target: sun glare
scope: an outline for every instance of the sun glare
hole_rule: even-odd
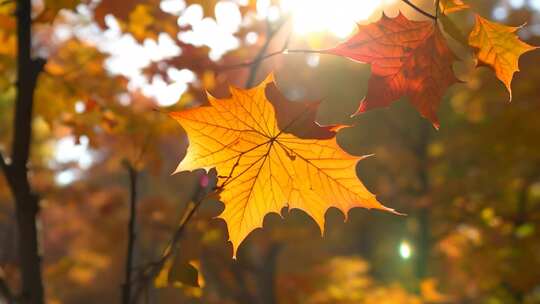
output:
[[[401,258],[406,260],[410,258],[412,254],[412,249],[410,244],[406,241],[402,241],[399,246],[399,253],[401,257]]]
[[[284,12],[291,13],[293,20],[295,33],[299,35],[307,35],[312,33],[323,32],[327,31],[341,38],[344,38],[354,31],[357,22],[361,22],[366,20],[382,6],[395,1],[389,0],[281,0],[280,5]]]

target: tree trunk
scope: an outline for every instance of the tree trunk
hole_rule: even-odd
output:
[[[10,188],[14,196],[18,233],[18,242],[19,262],[21,270],[22,284],[22,291],[20,297],[21,303],[40,304],[44,302],[43,288],[42,284],[36,220],[39,210],[39,197],[32,192],[28,176],[28,169],[27,164],[29,159],[32,130],[32,121],[33,99],[37,78],[44,65],[44,60],[39,59],[35,60],[31,58],[31,0],[18,0],[17,5],[18,64],[17,71],[17,93],[14,123],[13,128],[14,132],[11,159],[11,163],[4,163],[4,168]]]

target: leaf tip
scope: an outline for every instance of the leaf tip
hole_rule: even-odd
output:
[[[367,103],[365,99],[361,101],[359,106],[357,110],[352,114],[349,116],[352,118],[357,116],[367,111]]]
[[[368,158],[375,157],[375,154],[369,154],[361,156],[360,160],[366,159]]]
[[[275,79],[274,72],[270,72],[266,77],[259,85],[260,86],[267,86],[269,84],[275,83]]]

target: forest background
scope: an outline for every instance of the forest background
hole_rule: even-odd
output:
[[[458,41],[456,31],[466,36],[475,23],[474,14],[467,10],[447,15],[455,31],[446,39],[460,60],[453,67],[460,82],[446,92],[439,111],[440,131],[405,101],[351,118],[368,89],[370,66],[327,54],[281,52],[286,49],[317,50],[331,48],[356,32],[356,26],[378,21],[383,13],[394,18],[400,10],[410,20],[430,20],[406,1],[376,0],[353,1],[131,0],[127,1],[53,0],[17,1],[28,6],[27,21],[31,21],[31,46],[18,50],[16,1],[0,0],[0,151],[8,163],[18,164],[11,143],[32,130],[28,169],[29,201],[40,202],[37,216],[36,249],[27,238],[21,238],[20,220],[8,179],[0,177],[0,304],[17,300],[41,303],[185,303],[540,303],[540,123],[536,120],[540,113],[540,52],[531,52],[520,57],[521,72],[515,75],[511,104],[506,89],[488,68],[476,68],[472,53]],[[224,207],[216,199],[203,199],[214,181],[201,170],[171,175],[188,148],[185,131],[166,113],[201,106],[207,102],[206,90],[218,97],[229,96],[228,85],[249,89],[273,71],[279,89],[290,101],[321,100],[316,120],[324,124],[352,124],[337,135],[341,148],[354,155],[376,155],[358,164],[358,176],[383,204],[408,215],[404,216],[355,208],[344,223],[344,214],[332,208],[327,214],[324,237],[313,220],[300,210],[267,215],[263,227],[248,235],[233,260],[225,222],[215,218]],[[466,1],[476,13],[499,23],[521,27],[517,34],[530,45],[540,45],[540,0],[472,1]],[[18,76],[36,77],[33,113],[22,130],[15,117]],[[44,295],[24,293],[22,263],[33,252],[40,255]],[[435,15],[434,1],[415,1],[414,6]],[[19,55],[47,60],[30,60],[26,70],[17,72]],[[33,87],[23,87],[23,95],[33,91]],[[285,54],[262,58],[274,52]]]

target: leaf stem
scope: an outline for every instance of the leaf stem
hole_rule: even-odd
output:
[[[402,2],[403,2],[415,10],[419,13],[431,19],[436,20],[437,20],[438,16],[437,15],[433,15],[422,9],[420,7],[413,3],[409,0],[402,0]],[[437,7],[439,6],[438,3],[440,1],[437,1]],[[437,10],[438,12],[438,9]]]

